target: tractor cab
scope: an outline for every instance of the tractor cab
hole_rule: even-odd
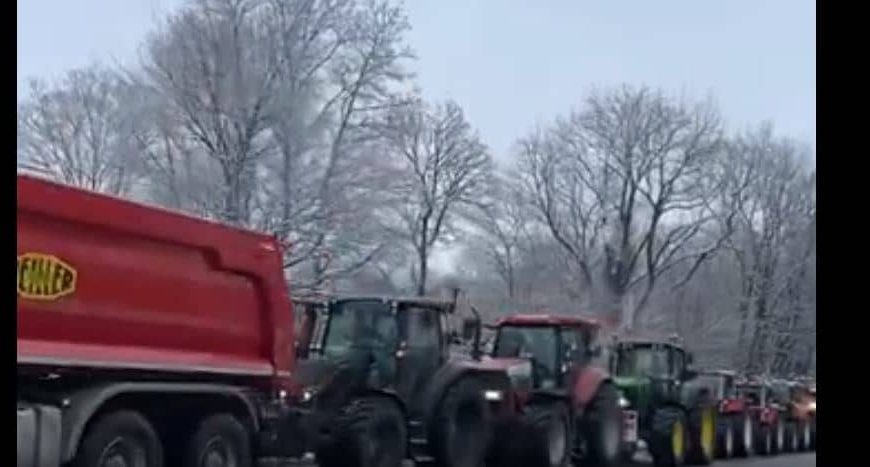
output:
[[[512,359],[516,358],[527,359],[532,363],[533,375],[533,388],[548,390],[567,388],[571,382],[573,370],[589,364],[600,352],[600,348],[595,343],[599,326],[596,321],[577,317],[542,315],[514,315],[501,319],[493,326],[495,334],[489,355],[493,358]]]
[[[324,360],[345,371],[353,382],[349,386],[395,390],[402,399],[410,402],[413,408],[421,408],[421,398],[426,388],[428,376],[432,375],[448,360],[450,353],[449,347],[455,341],[448,329],[448,316],[455,308],[453,302],[414,298],[372,297],[344,297],[315,301],[296,301],[297,312],[301,309],[300,339],[297,343],[297,358],[304,360]]]

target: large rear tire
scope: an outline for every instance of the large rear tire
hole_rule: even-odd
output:
[[[532,404],[526,408],[525,421],[546,437],[546,442],[550,467],[562,467],[569,464],[573,437],[571,428],[570,413],[568,408],[564,403],[546,403]]]
[[[484,387],[476,378],[466,377],[454,383],[448,388],[435,413],[429,432],[433,455],[439,467],[480,467],[485,459],[491,438],[492,416],[489,406],[483,397]]]
[[[756,437],[755,444],[757,453],[763,456],[769,456],[774,454],[774,427],[769,425],[761,425],[756,430]]]
[[[695,408],[691,411],[689,420],[690,438],[690,443],[688,455],[688,461],[693,465],[708,465],[714,462],[716,446],[716,410],[714,406],[708,404],[704,404]]]
[[[786,428],[781,415],[777,418],[777,422],[774,426],[774,454],[780,454],[786,452]]]
[[[603,383],[591,401],[581,425],[588,449],[587,456],[582,465],[601,467],[611,467],[621,460],[623,424],[621,410],[619,406],[619,392],[613,384]]]
[[[130,465],[146,467],[162,467],[164,463],[162,446],[159,437],[150,422],[138,412],[129,410],[122,410],[99,416],[87,430],[72,463],[73,467],[110,467],[114,465]]]
[[[735,457],[749,457],[755,454],[756,427],[752,417],[748,412],[744,412],[736,417],[735,425],[737,437],[736,436]]]
[[[717,438],[716,457],[720,459],[728,459],[734,456],[736,440],[736,419],[732,416],[724,415],[717,418]]]
[[[217,414],[208,417],[201,422],[188,443],[185,453],[184,467],[210,467],[214,466],[229,467],[252,467],[251,436],[248,430],[233,416],[229,414]]]
[[[407,443],[407,427],[404,415],[396,403],[384,397],[367,397],[355,400],[342,409],[333,424],[333,431],[328,437],[316,450],[318,465],[322,467],[400,467],[405,456]]]
[[[664,407],[657,410],[653,415],[652,428],[649,441],[649,450],[653,460],[653,464],[657,467],[678,467],[685,464],[689,438],[687,418],[683,411],[674,407]]]

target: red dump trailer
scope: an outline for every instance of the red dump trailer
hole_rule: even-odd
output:
[[[301,428],[304,413],[297,403],[303,395],[294,383],[293,316],[277,241],[272,237],[21,175],[17,179],[17,280],[18,466],[155,466],[178,463],[185,465],[252,465],[254,457],[299,455],[303,451]],[[233,463],[227,456],[242,456]]]

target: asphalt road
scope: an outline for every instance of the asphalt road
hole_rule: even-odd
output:
[[[787,454],[771,457],[755,457],[747,459],[738,459],[726,461],[716,461],[713,466],[744,467],[816,467],[816,453],[807,453],[805,454]],[[315,464],[307,462],[294,462],[286,464],[280,467],[316,467]],[[651,465],[650,463],[642,462],[636,462],[632,464],[621,467],[639,467]],[[405,467],[413,467],[413,463],[408,462]]]

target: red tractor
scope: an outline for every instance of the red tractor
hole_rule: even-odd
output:
[[[796,381],[779,380],[772,383],[774,393],[780,405],[784,406],[783,415],[785,419],[787,435],[787,443],[790,450],[797,451],[805,451],[814,449],[815,415],[815,397],[809,385]]]
[[[602,350],[595,342],[600,328],[596,321],[575,316],[561,316],[538,314],[518,314],[501,319],[494,325],[495,335],[489,359],[524,359],[532,363],[532,384],[530,390],[520,403],[523,416],[545,436],[550,467],[561,467],[571,463],[602,466],[612,465],[619,460],[623,432],[622,425],[621,396],[608,373],[592,363]]]
[[[724,370],[710,370],[700,372],[700,377],[709,387],[717,402],[718,411],[717,424],[717,458],[746,457],[754,454],[754,443],[755,439],[753,418],[749,409],[748,401],[737,391],[736,380],[737,376],[735,372]]]
[[[753,429],[755,441],[754,452],[763,455],[774,455],[784,452],[788,449],[786,428],[785,406],[778,402],[770,382],[757,379],[747,379],[737,383],[737,393],[739,397],[744,398],[747,402],[749,411],[753,420]]]

